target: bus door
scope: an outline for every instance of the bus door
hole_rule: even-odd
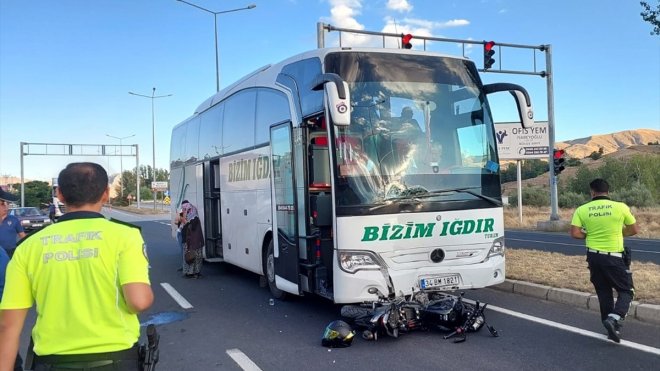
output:
[[[273,230],[276,284],[278,288],[288,292],[300,291],[299,280],[299,263],[297,219],[297,205],[294,176],[294,157],[292,151],[292,133],[291,122],[271,127],[271,144],[273,181],[274,211]]]
[[[204,201],[205,231],[205,246],[206,258],[223,258],[222,241],[222,232],[220,200],[220,181],[219,160],[214,160],[209,162],[204,162],[203,175],[204,179],[203,183]]]

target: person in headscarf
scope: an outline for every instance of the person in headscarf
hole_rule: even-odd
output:
[[[202,266],[202,248],[204,245],[204,238],[201,224],[196,207],[189,202],[182,204],[183,224],[182,230],[183,252],[182,257],[183,275],[187,278],[199,278]]]

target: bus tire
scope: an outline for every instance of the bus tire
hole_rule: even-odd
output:
[[[275,282],[274,252],[274,242],[271,238],[266,253],[264,256],[263,268],[265,277],[271,294],[275,299],[282,300],[286,299],[287,293],[277,288]]]

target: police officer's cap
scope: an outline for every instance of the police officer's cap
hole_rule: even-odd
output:
[[[2,200],[10,202],[17,202],[19,198],[19,197],[12,194],[3,190],[0,187],[0,200]]]

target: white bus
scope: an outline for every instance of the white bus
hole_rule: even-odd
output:
[[[203,253],[207,260],[223,261],[265,276],[273,296],[317,294],[340,304],[374,300],[370,287],[390,295],[408,295],[414,290],[433,288],[447,290],[479,288],[504,282],[505,272],[503,214],[497,149],[494,128],[486,95],[498,91],[511,91],[524,126],[533,124],[530,98],[522,87],[511,84],[483,85],[473,61],[463,58],[406,49],[327,48],[310,51],[256,71],[204,101],[191,117],[173,128],[171,144],[171,208],[173,220],[183,199],[197,205],[207,241]]]

